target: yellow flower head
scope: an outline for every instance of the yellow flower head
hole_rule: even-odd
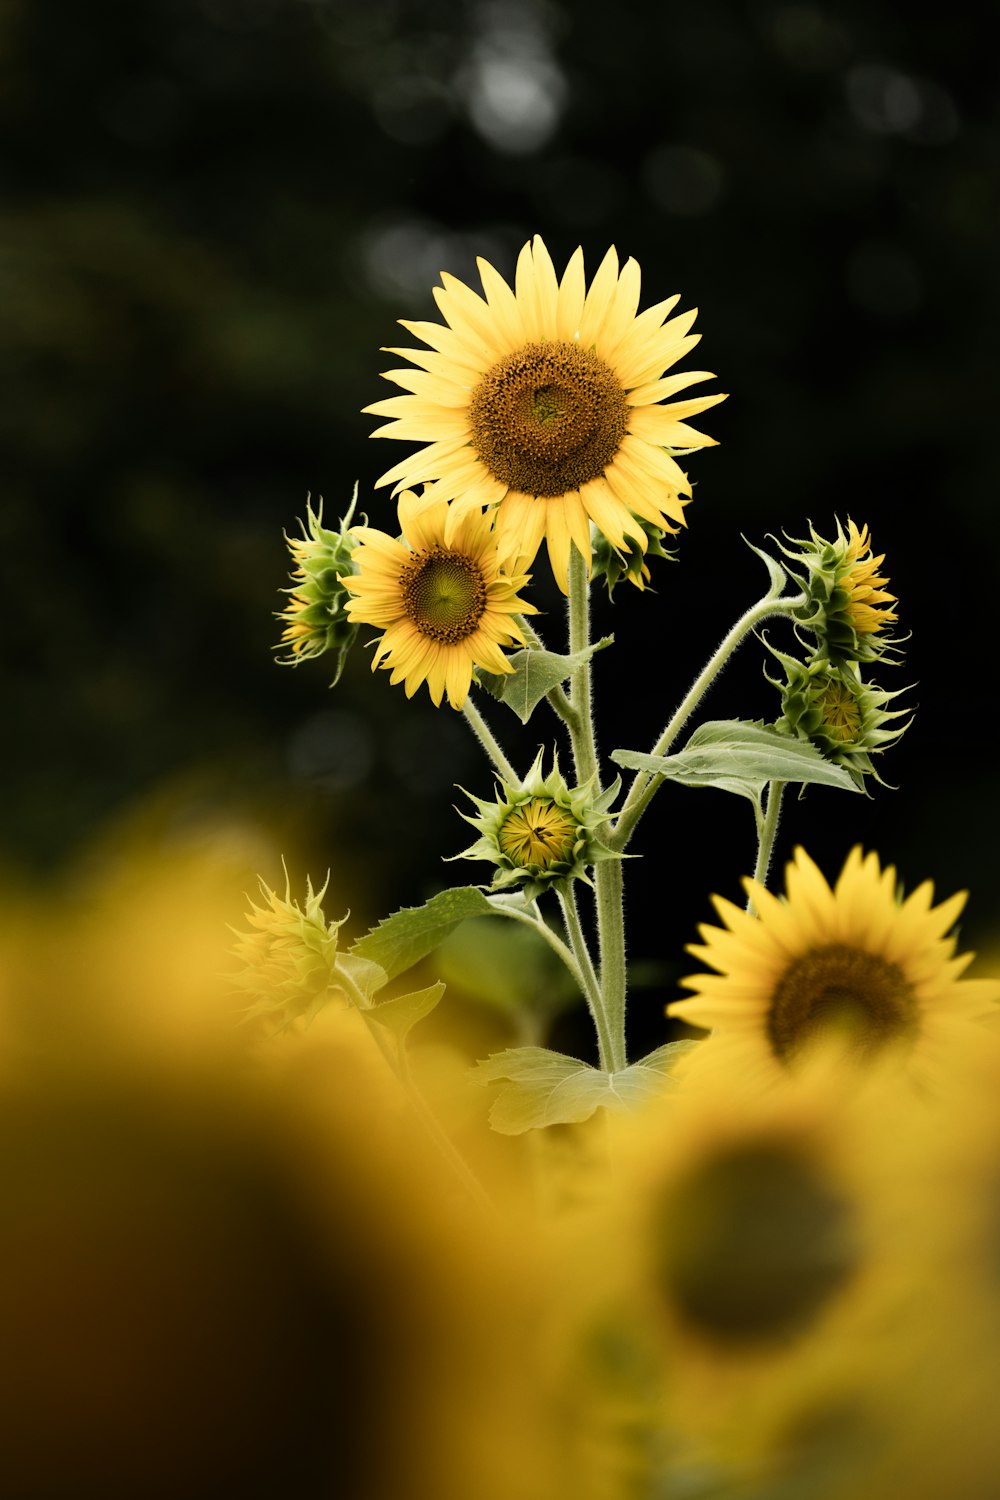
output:
[[[711,1038],[694,1050],[692,1068],[715,1061],[742,1067],[766,1081],[794,1069],[815,1043],[838,1042],[858,1064],[894,1055],[917,1082],[937,1088],[958,1040],[1000,1000],[1000,984],[959,978],[973,955],[955,956],[955,939],[948,936],[966,900],[963,892],[934,907],[932,883],[926,882],[904,900],[897,893],[895,870],[854,847],[833,889],[802,848],[787,868],[787,897],[781,900],[753,881],[744,882],[758,915],[753,915],[718,896],[713,901],[725,926],[700,928],[703,941],[689,950],[717,972],[696,974],[682,982],[695,996],[668,1006],[668,1013],[712,1032]]]
[[[591,563],[591,522],[621,554],[647,550],[647,527],[673,532],[684,522],[683,508],[692,488],[674,456],[715,443],[686,420],[725,398],[717,395],[662,404],[685,387],[714,377],[705,371],[665,375],[699,340],[690,333],[695,311],[667,320],[679,299],[675,296],[638,314],[641,270],[632,258],[620,270],[616,250],[610,248],[587,291],[581,249],[575,251],[560,281],[542,239],[537,236],[519,252],[513,290],[486,260],[478,260],[485,298],[445,272],[435,296],[445,324],[403,321],[403,326],[430,346],[429,350],[391,349],[419,367],[385,372],[408,393],[374,403],[365,410],[391,419],[374,433],[425,445],[381,477],[379,484],[432,483],[433,496],[472,509],[495,506],[501,549],[521,566],[529,566],[544,538],[557,582],[565,592],[572,545]]]
[[[351,558],[357,573],[342,580],[351,597],[345,608],[355,623],[367,623],[384,631],[373,656],[372,669],[383,666],[391,670],[391,683],[403,682],[409,698],[425,680],[436,707],[446,692],[452,708],[461,709],[468,694],[476,666],[494,674],[509,674],[512,670],[500,647],[525,643],[515,615],[536,612],[535,607],[518,596],[518,590],[530,581],[526,575],[509,576],[503,571],[491,518],[478,510],[459,512],[445,502],[405,492],[399,498],[398,511],[403,538],[397,540],[371,527],[354,528],[359,545]]]
[[[881,633],[899,617],[889,606],[897,600],[886,588],[889,578],[879,573],[885,554],[874,556],[867,525],[859,529],[850,517],[846,534],[837,522],[837,536],[828,542],[810,526],[810,539],[795,541],[796,550],[782,546],[785,555],[804,570],[788,569],[807,595],[806,602],[793,617],[818,639],[817,654],[827,656],[835,665],[848,661],[870,661],[884,654],[895,643]]]

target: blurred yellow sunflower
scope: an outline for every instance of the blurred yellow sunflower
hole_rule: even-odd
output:
[[[833,889],[801,847],[787,868],[787,897],[781,900],[750,879],[744,882],[758,916],[716,896],[713,901],[725,926],[700,928],[703,943],[688,949],[714,970],[681,981],[695,996],[669,1005],[667,1013],[713,1033],[692,1055],[693,1068],[714,1061],[741,1066],[764,1081],[786,1074],[814,1044],[835,1041],[859,1064],[895,1054],[915,1080],[936,1089],[946,1085],[949,1060],[970,1026],[994,1009],[1000,989],[995,981],[960,979],[973,954],[955,956],[955,937],[948,937],[965,903],[966,892],[933,907],[933,886],[928,880],[904,900],[897,894],[896,871],[854,847]]]
[[[509,674],[512,669],[501,647],[525,642],[515,615],[537,611],[517,593],[529,581],[527,575],[507,576],[502,567],[491,517],[477,509],[458,512],[441,499],[420,498],[408,490],[399,497],[398,509],[402,540],[363,525],[352,530],[359,543],[351,558],[356,571],[340,580],[351,595],[345,610],[353,622],[370,624],[384,631],[371,661],[373,670],[382,665],[392,671],[391,683],[403,682],[409,698],[425,680],[436,707],[445,693],[454,709],[461,709],[469,692],[474,666],[495,674]]]
[[[391,349],[419,368],[388,371],[384,376],[408,392],[373,403],[365,411],[391,419],[372,435],[424,443],[418,451],[386,472],[377,483],[404,485],[433,482],[433,496],[471,508],[496,507],[501,550],[527,567],[545,539],[556,580],[565,592],[572,544],[591,563],[591,522],[621,554],[649,544],[642,524],[675,533],[692,488],[674,456],[715,443],[686,420],[726,398],[716,395],[663,404],[680,390],[714,376],[703,370],[664,376],[700,339],[690,333],[696,309],[665,322],[679,299],[676,295],[637,314],[641,270],[632,258],[620,270],[616,249],[610,248],[587,291],[582,250],[576,249],[560,281],[543,241],[537,236],[519,252],[513,290],[487,261],[478,259],[485,299],[446,272],[434,294],[446,325],[402,320],[402,326],[430,346],[429,350]]]

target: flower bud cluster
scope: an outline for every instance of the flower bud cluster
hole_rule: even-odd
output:
[[[808,651],[804,661],[786,654],[764,641],[783,669],[783,677],[766,677],[781,692],[782,712],[777,728],[793,737],[812,743],[828,760],[847,769],[861,789],[868,774],[882,781],[870,758],[898,739],[912,720],[908,710],[888,707],[905,689],[890,693],[862,677],[862,665],[881,662],[898,665],[897,640],[882,633],[899,617],[891,607],[897,598],[886,590],[889,579],[879,573],[885,555],[873,555],[867,524],[859,529],[849,517],[845,533],[838,520],[836,536],[827,541],[810,525],[810,538],[781,549],[794,565],[785,568],[801,587],[806,599],[793,613],[797,636]]]
[[[301,538],[285,537],[295,568],[291,575],[292,586],[283,591],[291,596],[288,606],[275,616],[285,624],[278,650],[285,648],[288,653],[278,660],[285,665],[297,665],[302,661],[330,653],[336,657],[331,687],[339,680],[347,654],[357,634],[358,626],[348,616],[346,607],[350,596],[341,579],[352,572],[351,555],[357,541],[348,529],[355,509],[357,488],[338,532],[322,526],[322,500],[316,512],[307,501],[307,517]]]

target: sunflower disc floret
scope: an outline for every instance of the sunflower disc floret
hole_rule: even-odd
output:
[[[666,375],[699,340],[691,332],[695,311],[671,318],[678,296],[639,312],[640,269],[633,259],[620,268],[616,250],[610,249],[587,290],[582,251],[576,250],[560,280],[544,243],[537,235],[519,254],[513,289],[483,258],[478,261],[484,297],[445,272],[434,294],[445,324],[402,321],[429,349],[390,349],[419,368],[384,372],[404,393],[373,403],[366,411],[390,419],[372,435],[424,444],[411,456],[389,469],[377,483],[400,487],[430,483],[434,497],[471,509],[493,508],[502,549],[520,567],[529,567],[544,539],[557,583],[565,593],[572,547],[590,564],[592,525],[621,554],[646,551],[646,526],[675,533],[692,489],[677,457],[715,443],[687,420],[724,399],[722,395],[670,400],[688,386],[714,377],[704,370]]]
[[[461,814],[481,835],[473,844],[453,858],[485,859],[499,866],[491,887],[500,891],[519,884],[529,901],[548,889],[577,878],[590,882],[587,870],[601,860],[621,857],[605,847],[597,835],[618,792],[619,782],[595,799],[589,785],[570,790],[559,771],[557,755],[553,752],[552,768],[546,776],[542,770],[544,752],[541,748],[523,781],[516,786],[499,779],[495,802],[491,803],[466,792],[478,810],[478,815]]]
[[[285,537],[295,568],[291,575],[292,586],[283,591],[290,595],[290,603],[275,616],[286,625],[277,649],[287,653],[277,660],[283,665],[297,665],[306,660],[330,653],[335,657],[335,668],[331,687],[339,680],[347,654],[357,634],[357,625],[350,620],[346,611],[348,595],[341,578],[352,570],[351,557],[356,541],[349,529],[356,505],[357,491],[355,486],[354,498],[337,531],[322,526],[322,499],[316,512],[308,499],[302,537]]]
[[[836,538],[827,541],[810,526],[809,539],[792,539],[793,547],[780,546],[793,565],[787,569],[806,594],[806,601],[792,617],[817,639],[817,653],[836,665],[848,662],[870,662],[891,653],[896,640],[882,633],[899,618],[891,606],[897,598],[886,589],[889,579],[879,573],[885,554],[874,556],[867,525],[859,529],[850,517],[846,534],[838,521]]]

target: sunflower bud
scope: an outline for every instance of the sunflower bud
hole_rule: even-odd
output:
[[[278,650],[286,648],[288,654],[277,659],[284,665],[297,665],[301,662],[331,652],[335,654],[335,669],[331,687],[339,680],[347,654],[356,636],[358,626],[349,619],[345,609],[349,596],[341,580],[343,574],[352,572],[351,555],[357,541],[348,530],[357,500],[357,485],[350,507],[340,522],[340,532],[322,526],[322,500],[316,513],[307,500],[307,521],[301,523],[303,534],[301,538],[285,537],[295,568],[291,575],[292,587],[283,591],[291,596],[288,606],[275,616],[285,624]]]
[[[817,655],[826,657],[833,665],[876,660],[890,652],[896,641],[880,633],[899,618],[889,606],[897,599],[884,588],[889,578],[878,574],[885,555],[873,556],[867,524],[859,530],[849,517],[846,535],[837,521],[837,536],[830,542],[818,535],[810,524],[810,539],[792,539],[798,552],[782,545],[783,553],[804,570],[787,569],[807,595],[806,601],[792,617],[817,638]]]
[[[479,809],[479,816],[461,815],[481,833],[477,841],[454,858],[485,859],[499,866],[491,887],[496,891],[522,884],[527,900],[536,899],[543,891],[577,878],[590,882],[587,868],[604,859],[621,857],[605,847],[595,832],[606,820],[620,785],[620,780],[595,800],[588,785],[570,790],[560,773],[556,753],[548,776],[542,775],[542,748],[525,778],[516,787],[499,779],[495,804],[466,793]]]
[[[305,907],[292,899],[286,871],[286,892],[281,898],[260,879],[264,905],[259,906],[251,901],[247,919],[250,932],[234,931],[238,941],[232,953],[243,967],[230,977],[234,985],[252,998],[244,1016],[249,1019],[264,1015],[283,1016],[285,1026],[298,1017],[310,1021],[326,1001],[335,984],[334,975],[337,952],[337,930],[346,917],[339,922],[327,922],[321,906],[330,879],[315,893],[307,876]]]
[[[830,761],[847,769],[860,788],[867,774],[882,782],[870,759],[899,738],[912,720],[912,713],[901,726],[888,727],[910,711],[906,709],[888,710],[887,705],[907,689],[888,692],[864,681],[855,662],[836,666],[819,657],[803,662],[782,653],[768,643],[768,649],[784,668],[784,680],[764,674],[782,694],[782,716],[776,726],[781,732],[812,743]]]

